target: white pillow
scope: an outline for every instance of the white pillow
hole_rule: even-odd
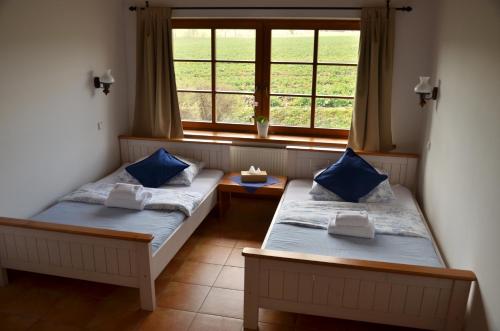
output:
[[[388,202],[396,198],[393,192],[388,178],[382,182],[370,192],[364,196],[358,201],[361,203],[367,203]],[[314,181],[309,193],[314,200],[323,201],[344,201],[341,197]],[[326,169],[322,169],[314,173],[314,178],[315,178]],[[376,168],[379,173],[383,174],[385,173]]]
[[[189,165],[189,167],[185,169],[181,172],[172,178],[163,185],[161,186],[170,185],[175,185],[190,186],[195,178],[198,174],[204,167],[204,162],[191,159],[174,155],[177,158],[181,161]],[[119,182],[133,184],[137,185],[141,185],[137,180],[124,169],[119,173],[118,178]],[[135,161],[138,162],[147,157],[145,157]]]
[[[190,186],[195,178],[198,174],[204,167],[204,162],[178,156],[175,157],[189,165],[189,167],[185,169],[180,173],[175,176],[168,181],[165,185],[179,185]]]

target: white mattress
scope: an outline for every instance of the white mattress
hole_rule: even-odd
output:
[[[444,266],[431,240],[425,238],[377,234],[375,239],[367,239],[329,235],[327,231],[320,229],[315,229],[286,224],[273,223],[262,248],[268,249],[350,258],[408,264],[440,267]],[[288,185],[284,194],[285,201],[296,201],[313,200],[308,193],[312,185],[312,180],[293,180]],[[403,186],[395,185],[393,189],[398,203],[408,208],[418,209],[411,192]]]

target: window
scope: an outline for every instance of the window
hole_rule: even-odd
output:
[[[233,20],[198,20],[176,19],[173,24],[173,52],[181,117],[185,128],[256,132],[253,115],[269,116],[271,133],[298,134],[346,137],[350,126],[353,106],[357,68],[359,36],[359,22],[349,20],[331,21]]]

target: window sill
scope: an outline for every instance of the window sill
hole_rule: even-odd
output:
[[[170,141],[194,142],[199,143],[253,146],[269,146],[285,148],[289,150],[302,150],[323,152],[327,151],[332,152],[344,152],[347,146],[347,139],[298,136],[272,134],[265,138],[260,138],[257,134],[247,133],[212,131],[188,130],[184,130],[184,138],[178,139],[155,138],[124,135],[119,136],[120,139],[143,140]],[[410,153],[388,152],[372,152],[356,151],[361,155],[378,155],[399,157],[418,158],[419,154]]]
[[[297,146],[320,147],[325,147],[345,149],[347,145],[347,139],[335,138],[327,138],[307,136],[298,136],[275,134],[271,134],[266,138],[260,138],[257,134],[249,133],[228,132],[214,131],[190,130],[184,130],[184,135],[185,139],[189,139],[218,140],[244,143],[246,145],[278,145],[287,146],[292,145]]]

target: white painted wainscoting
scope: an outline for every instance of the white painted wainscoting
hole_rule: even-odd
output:
[[[287,175],[287,149],[252,147],[231,146],[230,153],[231,171],[238,171],[249,168],[252,165],[266,171],[270,174],[285,176]]]
[[[122,162],[133,162],[142,157],[149,155],[159,148],[162,147],[175,154],[204,161],[207,168],[213,168],[227,171],[238,171],[247,169],[252,165],[259,167],[271,174],[287,176],[291,179],[302,178],[312,178],[315,171],[324,168],[338,160],[344,154],[342,150],[324,148],[320,149],[302,148],[297,147],[277,148],[237,146],[227,142],[168,141],[160,139],[156,140],[146,140],[130,137],[122,137],[120,141]],[[389,153],[383,154],[365,154],[361,153],[362,157],[374,166],[388,174],[391,184],[401,184],[415,192],[418,160],[416,155],[393,154]]]

